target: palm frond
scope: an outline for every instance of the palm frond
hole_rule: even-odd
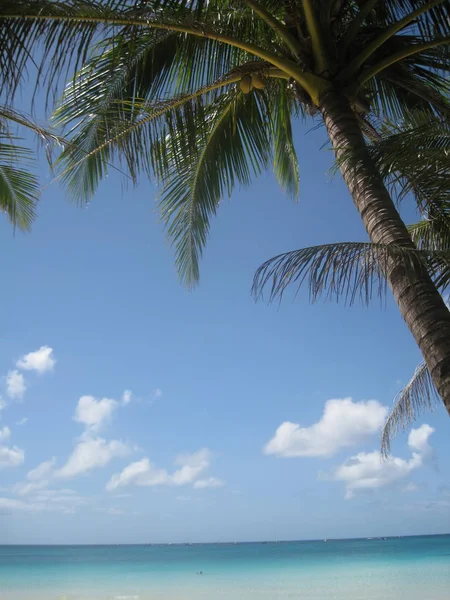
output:
[[[65,149],[58,160],[58,166],[62,169],[58,177],[67,185],[72,196],[83,201],[88,200],[94,193],[100,180],[106,175],[108,161],[116,159],[124,162],[132,178],[135,179],[137,173],[143,172],[149,176],[154,172],[161,178],[169,163],[168,156],[171,146],[179,147],[177,136],[184,140],[184,147],[195,147],[196,133],[205,125],[204,116],[206,107],[217,98],[217,94],[235,84],[241,76],[234,74],[221,79],[190,94],[182,94],[164,101],[152,102],[136,99],[130,102],[120,101],[118,110],[113,107],[110,113],[107,109],[100,120],[95,119],[96,115],[91,115],[94,119],[94,127],[90,127],[91,123],[88,117],[78,131],[75,127],[75,134],[72,138],[72,144]],[[179,160],[175,151],[172,159]]]
[[[69,69],[76,71],[86,58],[97,32],[107,28],[107,19],[122,14],[127,3],[119,0],[108,0],[104,3],[100,0],[70,0],[66,1],[40,0],[3,0],[0,4],[0,18],[2,24],[0,38],[0,63],[3,79],[3,90],[8,100],[13,97],[19,86],[32,68],[38,80],[43,79],[51,86],[62,75],[67,75]],[[81,24],[76,21],[77,17],[84,17],[85,21]]]
[[[297,200],[299,193],[299,171],[298,160],[294,144],[292,132],[291,117],[294,111],[294,101],[290,96],[288,90],[285,85],[279,85],[279,90],[278,94],[270,96],[276,100],[270,108],[270,113],[272,116],[271,123],[274,151],[274,172],[281,187],[286,190],[290,197]]]
[[[26,114],[6,105],[0,105],[0,118],[3,135],[8,137],[10,133],[12,125],[25,129],[31,132],[40,145],[44,147],[49,165],[52,163],[52,152],[55,147],[64,148],[69,142],[62,136],[57,134],[54,130],[47,127],[42,126]]]
[[[442,288],[447,287],[450,268],[450,250],[420,250],[391,245],[351,242],[316,246],[285,253],[268,260],[257,269],[251,290],[256,299],[262,297],[265,288],[269,287],[269,302],[277,299],[281,300],[287,287],[294,283],[298,291],[304,283],[308,286],[310,298],[313,303],[321,295],[337,301],[343,298],[346,304],[351,305],[358,299],[366,305],[376,293],[382,300],[387,288],[385,273],[394,265],[404,267],[406,275],[413,277],[421,270],[427,270],[436,282],[442,281]]]
[[[394,401],[394,405],[389,415],[383,428],[381,449],[384,456],[388,457],[391,447],[391,441],[398,431],[407,429],[420,415],[423,410],[432,410],[436,404],[440,404],[440,398],[437,392],[425,362],[418,364],[413,376],[406,386],[401,390]]]
[[[203,119],[203,124],[197,121],[194,125],[196,133],[196,144],[184,136],[184,128],[179,127],[175,145],[172,135],[170,149],[166,145],[164,152],[159,148],[159,155],[165,154],[169,159],[168,168],[163,180],[164,184],[159,204],[161,215],[168,226],[168,237],[176,249],[176,261],[181,278],[189,287],[197,283],[199,276],[198,262],[206,242],[210,219],[216,212],[221,198],[231,194],[236,184],[249,185],[252,175],[256,175],[269,164],[271,149],[267,112],[263,95],[246,95],[233,88],[207,107]]]
[[[447,204],[443,209],[442,213],[432,217],[428,216],[422,220],[414,224],[407,226],[412,239],[417,248],[426,250],[429,249],[434,250],[450,248],[450,214],[450,206]]]
[[[0,210],[6,214],[14,227],[24,230],[29,230],[35,217],[35,209],[40,190],[37,177],[30,170],[34,154],[28,149],[18,144],[19,139],[11,136],[0,135]]]
[[[369,152],[383,178],[400,201],[412,192],[417,202],[420,212],[432,220],[439,216],[442,227],[450,217],[450,188],[448,184],[450,176],[450,126],[448,121],[437,115],[433,115],[423,110],[406,111],[401,120],[386,120],[378,126],[379,136],[369,145]],[[358,159],[357,155],[353,153],[352,159]]]
[[[269,50],[276,49],[280,43],[272,29],[262,19],[254,19],[249,7],[231,2],[176,2],[172,0],[150,0],[140,3],[132,3],[127,0],[3,0],[0,4],[0,19],[2,26],[0,37],[0,65],[4,67],[4,92],[12,96],[18,88],[31,64],[38,81],[46,84],[48,89],[55,89],[61,77],[67,78],[71,70],[75,74],[84,64],[100,40],[113,40],[116,35],[137,39],[154,28],[169,31],[179,30],[178,35],[183,44],[178,55],[191,62],[190,68],[179,70],[180,78],[196,77],[202,65],[199,54],[188,50],[191,43],[195,49],[202,48],[203,59],[208,54],[212,57],[216,51],[229,52],[215,37],[230,36],[230,40],[246,40],[247,44],[256,44]],[[190,35],[183,34],[183,29],[190,31]],[[205,38],[209,38],[210,44],[205,43]],[[198,39],[192,43],[192,36]],[[214,61],[208,60],[210,67]]]
[[[40,189],[38,179],[33,171],[36,165],[35,153],[20,143],[24,140],[17,135],[16,131],[25,129],[33,134],[39,145],[44,147],[50,165],[52,158],[52,151],[56,145],[61,147],[67,142],[53,131],[43,127],[27,115],[7,105],[1,105],[0,110],[0,210],[6,213],[13,226],[23,230],[29,230],[35,217],[36,204],[40,195]]]

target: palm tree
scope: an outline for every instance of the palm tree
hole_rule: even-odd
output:
[[[417,223],[408,227],[412,238],[417,248],[428,252],[439,251],[446,258],[438,277],[435,281],[438,288],[444,293],[448,290],[450,278],[450,124],[443,122],[438,118],[428,116],[419,112],[408,115],[407,121],[399,126],[391,125],[388,130],[388,136],[374,144],[374,156],[382,174],[388,179],[394,175],[394,183],[399,180],[400,199],[410,192],[414,193],[423,218]],[[419,415],[422,410],[431,410],[439,398],[425,361],[417,366],[411,379],[397,396],[382,432],[382,453],[389,455],[391,439],[399,429],[406,429]]]
[[[270,299],[281,298],[287,287],[292,283],[309,285],[313,300],[323,291],[333,298],[344,294],[350,303],[358,296],[367,303],[375,291],[382,297],[387,288],[380,265],[390,253],[406,253],[403,259],[407,265],[410,260],[421,262],[428,271],[440,292],[446,295],[450,281],[450,123],[446,123],[436,116],[415,111],[406,115],[402,123],[384,123],[381,134],[377,133],[375,141],[369,146],[369,152],[386,184],[394,189],[398,202],[413,192],[422,220],[407,227],[417,249],[401,249],[394,245],[380,246],[364,243],[344,243],[307,248],[283,254],[264,263],[257,272],[254,283],[254,293],[259,296],[267,284],[271,283]],[[391,440],[399,429],[406,430],[424,409],[431,410],[439,397],[425,362],[421,362],[417,367],[410,381],[397,395],[382,432],[382,453],[387,456],[390,451]]]
[[[447,0],[143,0],[135,3],[130,0],[1,0],[0,61],[11,55],[20,68],[28,55],[39,56],[38,76],[50,86],[69,68],[83,66],[67,89],[56,115],[58,124],[71,128],[72,145],[63,152],[60,162],[62,178],[81,199],[89,199],[106,171],[106,160],[122,159],[134,180],[141,171],[157,176],[162,185],[160,208],[168,227],[168,235],[176,249],[176,260],[182,279],[190,286],[198,280],[198,263],[207,238],[210,218],[216,213],[220,199],[238,184],[245,185],[272,162],[281,186],[294,196],[298,194],[298,166],[290,128],[293,115],[317,115],[325,126],[344,179],[376,252],[372,255],[381,278],[388,282],[401,312],[422,353],[437,391],[450,413],[450,313],[422,261],[405,258],[414,255],[415,246],[368,149],[367,140],[385,118],[400,119],[406,111],[420,109],[448,120],[448,86],[450,23]]]

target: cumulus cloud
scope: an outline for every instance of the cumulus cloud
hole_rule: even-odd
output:
[[[27,388],[24,377],[18,370],[12,370],[7,373],[6,379],[6,392],[8,396],[12,399],[22,399]]]
[[[331,475],[332,480],[344,482],[346,490],[346,498],[352,498],[358,490],[370,490],[385,487],[400,482],[406,478],[414,471],[423,466],[432,455],[432,449],[428,441],[434,429],[425,423],[417,429],[411,430],[408,439],[408,445],[412,453],[411,458],[407,459],[392,457],[388,460],[383,460],[378,449],[370,453],[362,452],[357,454],[335,469]]]
[[[28,481],[35,481],[49,478],[53,472],[56,463],[56,459],[54,456],[52,459],[45,461],[41,462],[38,466],[33,469],[29,471],[26,477]]]
[[[27,423],[28,421],[28,417],[25,417],[21,418],[18,422],[17,420],[16,425],[21,426]]]
[[[122,399],[122,405],[126,405],[130,403],[132,398],[132,391],[130,390],[126,390],[123,392]]]
[[[113,414],[119,406],[126,406],[131,402],[132,396],[131,390],[125,390],[120,401],[105,397],[100,400],[90,395],[81,396],[78,402],[74,416],[74,420],[82,424],[92,432],[98,432],[111,418]]]
[[[203,472],[209,467],[211,459],[211,453],[206,447],[192,454],[183,454],[178,456],[175,461],[175,465],[180,467],[170,474],[166,469],[156,468],[147,457],[128,465],[123,471],[112,476],[106,487],[108,491],[113,491],[119,488],[130,485],[145,486],[168,485],[180,486],[194,483]]]
[[[155,398],[159,398],[161,397],[163,393],[161,389],[157,388],[153,391],[153,397]]]
[[[210,477],[206,479],[202,479],[195,481],[194,486],[194,488],[199,489],[216,488],[225,486],[225,482],[217,478],[213,477]]]
[[[0,446],[0,469],[20,466],[24,461],[24,450],[21,449],[15,446],[14,447]]]
[[[38,350],[26,354],[17,361],[16,366],[23,370],[33,370],[41,374],[52,370],[56,361],[53,355],[53,349],[48,346],[41,346]]]
[[[0,430],[0,442],[2,442],[7,440],[10,438],[11,432],[9,428],[10,427],[5,426],[1,429]]]
[[[87,473],[95,469],[105,467],[112,459],[128,456],[131,451],[130,447],[121,441],[115,440],[108,441],[99,437],[87,437],[79,440],[65,463],[61,468],[57,469],[55,457],[43,462],[29,472],[26,477],[26,481],[17,483],[13,488],[13,492],[21,496],[33,494],[40,490],[44,490],[51,484],[61,479],[70,479]]]
[[[279,426],[274,436],[265,446],[263,450],[265,454],[272,454],[282,457],[328,457],[333,455],[343,448],[357,445],[377,432],[384,422],[388,409],[375,400],[353,402],[351,398],[333,399],[326,402],[322,417],[318,422],[308,427],[302,427],[298,424],[286,421]]]
[[[5,426],[0,430],[0,469],[6,468],[10,468],[20,466],[24,461],[24,451],[16,446],[10,447],[6,446],[4,443],[10,438],[11,434],[9,427]]]
[[[127,456],[131,450],[127,444],[117,440],[106,441],[105,439],[98,437],[99,438],[86,439],[79,441],[65,464],[53,474],[58,478],[70,478],[84,474],[94,469],[104,467],[114,458]]]
[[[119,473],[113,475],[107,484],[106,489],[109,491],[113,491],[119,488],[130,485],[147,486],[160,485],[169,483],[169,475],[165,469],[156,469],[147,457],[129,464]]]
[[[88,428],[94,431],[98,431],[103,426],[105,422],[109,421],[113,413],[117,408],[119,404],[116,400],[105,398],[98,400],[92,396],[88,395],[80,397],[77,405],[74,420],[84,425]]]
[[[181,467],[173,473],[172,480],[175,485],[183,485],[191,483],[204,471],[209,467],[211,459],[211,452],[206,447],[192,454],[182,454],[177,457],[174,464]]]
[[[425,424],[420,427],[416,429],[412,429],[409,435],[408,440],[408,446],[413,450],[419,453],[423,457],[429,457],[433,452],[431,447],[429,443],[429,438],[435,430],[427,424]]]

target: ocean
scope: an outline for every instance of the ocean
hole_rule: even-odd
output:
[[[0,600],[192,600],[197,599],[220,600],[261,600],[294,598],[308,600],[446,600],[450,597],[450,535],[400,538],[257,543],[169,545],[65,546],[0,546]]]

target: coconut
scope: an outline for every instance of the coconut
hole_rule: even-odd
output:
[[[263,77],[262,77],[260,73],[253,73],[251,78],[253,86],[257,89],[264,89],[265,87],[265,81]]]
[[[240,81],[240,88],[243,93],[247,94],[251,91],[253,86],[252,83],[252,78],[248,75],[244,75]]]

